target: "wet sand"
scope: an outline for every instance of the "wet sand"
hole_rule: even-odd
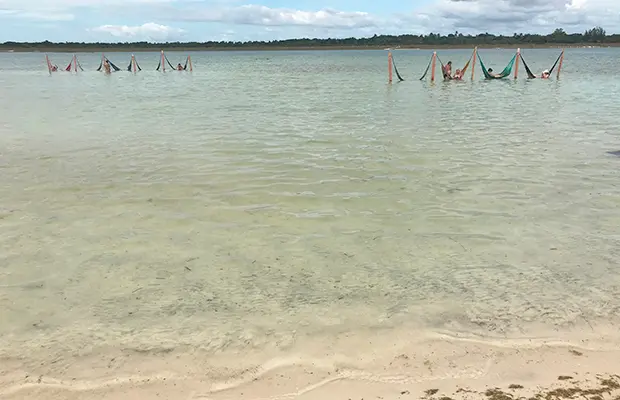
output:
[[[620,349],[611,341],[583,339],[580,346],[553,340],[484,341],[473,338],[461,338],[439,335],[412,343],[407,340],[395,342],[402,335],[395,335],[360,336],[344,334],[338,341],[306,343],[266,359],[263,351],[241,350],[234,354],[203,354],[198,350],[169,350],[121,351],[109,349],[84,356],[60,355],[53,362],[29,365],[22,360],[3,360],[0,372],[0,398],[9,400],[30,398],[43,400],[112,399],[192,399],[226,400],[239,399],[290,399],[311,400],[334,399],[436,399],[441,400],[477,399],[504,400],[525,398],[550,399],[620,399]]]

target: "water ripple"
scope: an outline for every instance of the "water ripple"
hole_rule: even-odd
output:
[[[416,81],[431,54],[424,51],[398,51],[393,54],[406,81],[386,86],[384,52],[282,52],[256,58],[243,53],[192,54],[197,66],[193,74],[159,74],[144,67],[156,63],[157,54],[140,54],[143,73],[105,76],[93,71],[98,55],[78,55],[87,71],[77,76],[59,74],[49,79],[41,69],[40,54],[0,54],[3,122],[0,128],[0,195],[3,201],[0,211],[0,297],[6,323],[0,326],[0,349],[17,353],[59,342],[74,346],[155,346],[176,341],[181,331],[191,346],[216,350],[234,346],[263,345],[272,336],[301,336],[335,327],[345,330],[408,323],[423,329],[445,329],[490,334],[519,335],[542,326],[552,330],[596,320],[617,323],[620,292],[618,224],[620,220],[617,105],[611,93],[620,93],[620,81],[601,72],[616,61],[617,50],[602,51],[594,60],[586,50],[570,49],[561,81],[432,83]],[[505,64],[508,51],[483,51],[488,65]],[[527,50],[531,65],[547,64],[548,52]],[[10,65],[37,65],[24,71]],[[449,57],[469,57],[456,50]],[[119,52],[114,59],[130,58]]]

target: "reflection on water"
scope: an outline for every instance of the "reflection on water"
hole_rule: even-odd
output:
[[[0,259],[1,347],[5,355],[30,354],[41,346],[94,347],[105,345],[128,348],[188,345],[211,350],[270,343],[285,345],[301,335],[411,324],[422,330],[464,331],[497,336],[536,335],[540,330],[616,321],[620,304],[620,276],[617,270],[620,213],[618,159],[611,153],[619,148],[616,96],[620,81],[598,74],[618,55],[616,50],[567,50],[561,81],[418,82],[431,53],[427,51],[397,51],[393,53],[404,82],[386,86],[386,52],[295,52],[195,53],[193,73],[156,73],[157,54],[137,54],[143,72],[106,75],[95,72],[99,55],[78,55],[85,73],[47,75],[41,54],[0,54],[3,120],[0,126]],[[557,51],[527,50],[527,62],[534,71],[551,66]],[[511,51],[480,50],[486,65],[502,67],[511,57]],[[442,60],[462,65],[471,53],[467,51],[440,52]],[[109,58],[121,67],[131,56],[114,53]],[[187,55],[167,53],[173,64]],[[52,55],[58,64],[66,55]]]

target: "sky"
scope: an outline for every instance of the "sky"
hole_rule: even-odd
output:
[[[136,41],[164,42],[169,41],[227,41],[274,40],[304,37],[367,37],[376,34],[405,34],[452,33],[475,34],[487,32],[496,34],[531,33],[547,34],[560,27],[569,33],[580,32],[600,25],[609,33],[620,33],[620,0],[336,0],[257,0],[250,2],[239,0],[0,0],[0,42],[11,41],[131,42]]]

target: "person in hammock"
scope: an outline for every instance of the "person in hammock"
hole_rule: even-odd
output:
[[[443,68],[443,75],[444,79],[452,79],[452,75],[451,70],[452,62],[450,61],[448,61],[446,65]]]
[[[457,80],[462,80],[463,76],[463,74],[461,70],[459,69],[457,69],[452,79]]]
[[[54,72],[58,71],[58,67],[57,65],[53,65],[52,67],[51,65],[51,71]]]
[[[105,59],[103,65],[105,74],[111,74],[111,68],[109,63],[107,59]]]
[[[550,73],[549,70],[545,69],[542,73],[540,78],[543,79],[548,79],[550,77]]]
[[[182,63],[178,63],[177,68],[178,71],[182,71],[184,69],[182,65],[180,64]]]
[[[494,73],[492,68],[488,68],[487,73],[488,71],[488,74],[494,77],[500,77],[500,75]]]

